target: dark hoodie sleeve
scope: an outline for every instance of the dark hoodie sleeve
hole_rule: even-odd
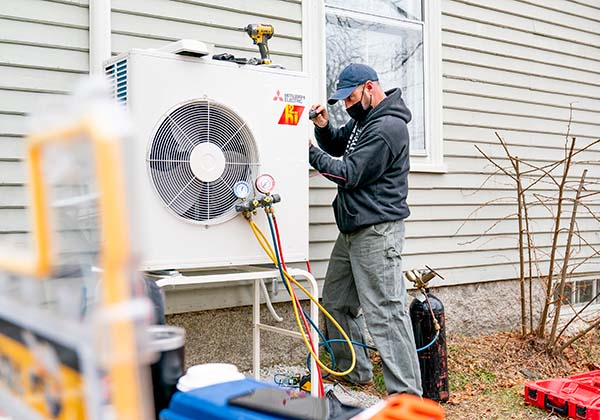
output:
[[[309,157],[311,165],[329,179],[346,189],[353,189],[370,183],[378,179],[390,165],[393,161],[394,155],[384,137],[377,132],[362,139],[353,151],[342,160],[334,159],[314,146],[310,147]]]
[[[332,156],[337,157],[343,156],[351,132],[355,123],[352,119],[339,129],[333,128],[330,122],[325,127],[321,128],[315,125],[315,136],[320,148]]]

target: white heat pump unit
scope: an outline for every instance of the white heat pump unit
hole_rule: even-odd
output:
[[[308,81],[304,74],[280,69],[212,60],[210,56],[200,58],[151,50],[134,50],[113,58],[105,64],[105,73],[112,84],[114,97],[127,108],[135,128],[135,136],[127,147],[126,163],[132,176],[130,205],[142,270],[177,269],[192,269],[266,263],[270,262],[256,241],[246,219],[235,211],[235,205],[241,203],[232,190],[237,181],[245,181],[252,185],[260,174],[270,174],[276,182],[274,193],[281,195],[281,202],[274,206],[283,241],[284,255],[287,261],[304,261],[308,256],[308,165],[307,161],[308,117],[307,101]],[[260,208],[254,219],[269,237],[269,228],[264,212]]]

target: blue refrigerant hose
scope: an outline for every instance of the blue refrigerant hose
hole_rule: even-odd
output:
[[[332,369],[336,368],[335,367],[335,360],[333,356],[333,352],[330,346],[331,343],[337,343],[346,342],[345,340],[337,339],[330,340],[326,340],[319,343],[319,346],[327,346],[329,352],[332,358]],[[416,349],[417,352],[421,352],[427,349],[433,345],[437,340],[439,336],[439,329],[435,335],[431,342],[422,347]],[[352,341],[351,340],[351,344],[356,346],[368,349],[368,350],[377,351],[377,348],[367,345],[368,344]],[[311,355],[309,354],[306,361],[307,369],[310,365]],[[328,376],[328,375],[323,378]]]
[[[284,280],[284,275],[280,256],[280,252],[273,223],[271,217],[271,215],[267,213],[267,218],[273,243],[279,271],[283,283],[286,288],[287,292],[292,296],[292,292],[287,284]],[[310,317],[306,311],[301,307],[302,312],[303,312],[306,319],[316,331],[322,341],[318,344],[320,348],[324,344],[327,348],[327,350],[331,357],[332,361],[332,366],[335,366],[335,357],[330,345],[327,342],[326,338],[322,332]],[[327,373],[324,377],[325,378],[331,374]],[[309,357],[310,359],[310,352]]]
[[[332,365],[331,369],[335,369],[335,358],[334,353],[330,345],[332,343],[346,343],[346,340],[338,339],[327,340],[321,330],[315,324],[306,311],[302,307],[302,310],[306,318],[311,325],[317,332],[321,340],[324,340],[319,343],[319,347],[325,346],[331,358]],[[276,256],[281,277],[284,278],[282,267],[280,260],[280,249],[279,251],[273,224],[271,218],[267,215],[268,222]],[[431,342],[424,346],[416,349],[417,352],[421,352],[432,346],[437,340],[439,336],[439,330],[438,330]],[[366,348],[373,351],[378,351],[375,347],[359,342],[351,341],[351,344],[359,347]],[[309,352],[306,363],[308,370],[310,370],[310,365],[311,355]],[[284,284],[288,292],[291,296],[291,292],[284,280]],[[328,373],[322,377],[326,378],[331,375]]]

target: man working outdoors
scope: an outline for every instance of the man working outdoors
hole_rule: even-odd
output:
[[[331,126],[326,108],[317,103],[310,108],[317,114],[312,120],[315,125],[315,136],[320,148],[310,145],[309,163],[326,177],[338,185],[338,192],[333,204],[336,222],[340,232],[330,258],[323,291],[323,304],[349,335],[352,341],[365,343],[365,322],[382,359],[383,373],[388,393],[410,393],[420,396],[422,392],[418,359],[407,304],[406,284],[402,273],[401,255],[405,234],[404,220],[410,213],[406,201],[408,189],[407,178],[409,171],[409,136],[407,125],[412,115],[402,99],[400,89],[382,90],[375,70],[364,64],[350,64],[340,73],[336,90],[328,101],[330,105],[342,99],[351,118],[341,129]],[[345,377],[347,381],[358,384],[369,383],[373,378],[372,365],[365,348],[356,348],[357,363],[354,371]],[[333,344],[337,368],[345,371],[351,364],[350,352],[345,344]],[[340,338],[339,333],[328,321],[327,328],[331,339]]]

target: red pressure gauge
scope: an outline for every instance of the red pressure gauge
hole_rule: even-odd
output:
[[[270,194],[274,190],[275,186],[275,181],[273,177],[268,174],[262,174],[256,179],[255,184],[256,189],[260,192],[264,194]]]

